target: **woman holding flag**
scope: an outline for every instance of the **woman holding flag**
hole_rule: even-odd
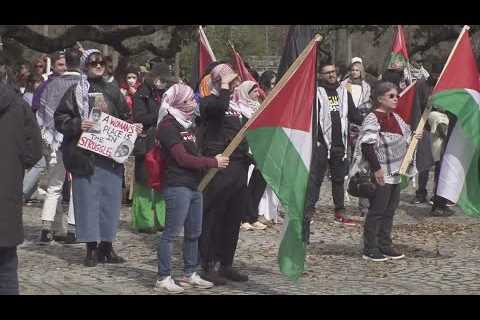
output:
[[[356,175],[367,163],[374,175],[376,187],[375,194],[370,200],[370,207],[364,224],[364,247],[363,258],[372,261],[384,261],[388,259],[400,259],[405,257],[393,247],[391,236],[394,215],[399,203],[401,178],[398,172],[411,139],[411,129],[395,111],[398,101],[398,89],[395,84],[388,82],[382,82],[376,85],[372,97],[375,111],[368,114],[363,123],[355,149],[354,160],[350,176]],[[408,173],[409,177],[416,174],[416,169],[414,165]],[[416,138],[421,139],[424,134],[417,134]]]
[[[166,162],[165,177],[163,194],[166,204],[166,212],[165,229],[160,239],[157,250],[158,254],[158,274],[159,278],[156,284],[156,288],[172,293],[180,293],[184,291],[183,287],[192,286],[207,289],[213,286],[211,282],[203,280],[196,271],[199,262],[198,255],[198,242],[202,229],[203,199],[202,193],[196,190],[203,174],[201,169],[214,168],[227,168],[230,159],[219,154],[214,157],[204,157],[200,156],[193,130],[193,117],[196,104],[193,91],[189,86],[182,84],[175,84],[163,95],[161,108],[159,114],[159,122],[157,134]],[[184,243],[183,247],[184,269],[184,277],[180,278],[176,284],[171,275],[171,261],[173,242],[180,232],[184,228]]]

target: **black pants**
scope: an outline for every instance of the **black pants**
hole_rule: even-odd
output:
[[[387,248],[392,245],[391,234],[392,230],[394,213],[399,204],[400,194],[400,184],[391,185],[386,183],[384,186],[377,185],[377,189],[374,198],[370,199],[370,208],[365,220],[364,231],[364,251],[368,252],[380,248]]]
[[[262,197],[265,191],[267,184],[260,171],[256,168],[254,168],[247,188],[246,200],[248,205],[247,210],[246,210],[242,219],[242,222],[254,223],[258,220],[259,212],[259,205]]]
[[[204,193],[204,212],[202,230],[202,234],[200,238],[200,249],[201,265],[204,270],[208,270],[212,268],[218,260],[223,267],[228,267],[232,266],[238,240],[241,218],[247,208],[247,204],[245,200],[247,197],[247,191],[248,165],[240,162],[231,162],[227,169],[219,171],[207,187]]]
[[[327,158],[327,152],[326,148],[322,143],[320,146],[316,146],[313,150],[311,169],[307,191],[306,210],[313,211],[319,196],[321,186],[328,165],[330,169],[332,184],[332,195],[335,208],[335,212],[344,212],[344,186],[345,176],[347,172],[347,164],[344,158],[344,147],[331,147],[330,159]]]
[[[418,174],[418,188],[416,192],[416,196],[418,199],[422,199],[426,198],[427,194],[427,190],[426,189],[429,177],[429,173],[430,169],[423,171]],[[440,161],[435,162],[434,175],[434,193],[435,195],[440,169]]]
[[[19,295],[18,270],[18,266],[17,247],[0,247],[0,295]]]

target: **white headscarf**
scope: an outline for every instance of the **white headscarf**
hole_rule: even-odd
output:
[[[169,113],[186,129],[190,128],[193,123],[194,110],[197,103],[193,100],[194,94],[193,90],[188,85],[182,84],[174,84],[163,94],[161,106],[158,115],[157,126],[164,117]]]
[[[239,86],[235,88],[233,98],[230,102],[230,107],[244,116],[249,119],[255,112],[260,106],[260,102],[257,100],[253,100],[250,96],[250,94],[256,86],[258,88],[257,82],[251,81],[243,81]]]

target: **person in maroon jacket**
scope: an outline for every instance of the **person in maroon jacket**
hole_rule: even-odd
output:
[[[159,123],[157,131],[157,136],[166,161],[166,166],[163,195],[166,202],[166,213],[165,228],[157,248],[158,256],[158,278],[155,287],[173,293],[180,293],[184,291],[183,287],[193,286],[206,289],[212,287],[213,283],[202,279],[196,271],[199,263],[198,248],[198,242],[202,229],[203,201],[202,193],[196,190],[202,177],[202,169],[215,168],[227,168],[230,159],[219,154],[214,157],[206,157],[200,156],[192,129],[194,109],[196,105],[193,91],[189,86],[182,84],[175,84],[165,92],[159,114]],[[183,247],[184,269],[184,277],[177,280],[178,286],[171,276],[171,258],[173,242],[175,238],[184,228],[184,243]]]

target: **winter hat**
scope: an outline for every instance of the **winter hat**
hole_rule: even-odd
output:
[[[363,64],[363,60],[359,57],[355,57],[351,60],[351,64],[358,63],[359,63]]]

